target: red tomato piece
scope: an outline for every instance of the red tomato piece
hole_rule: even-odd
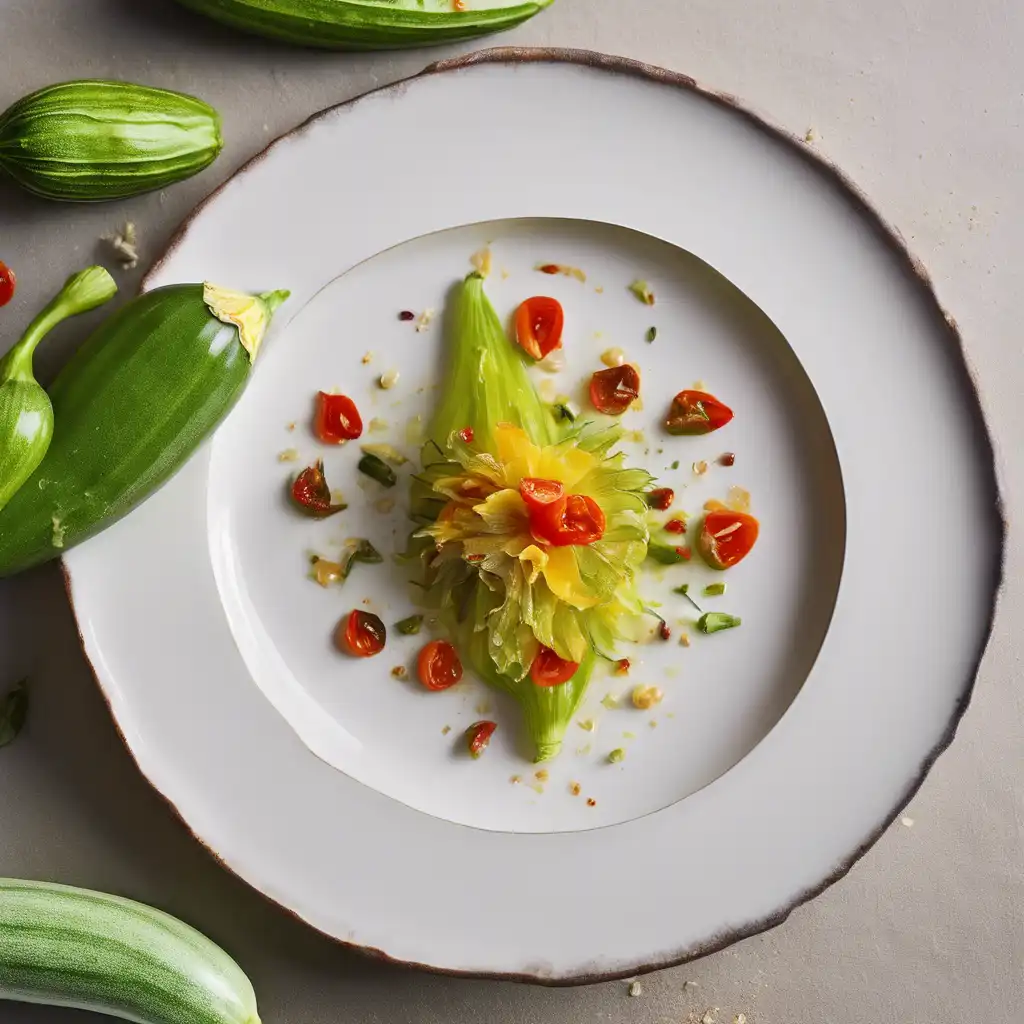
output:
[[[455,648],[449,642],[436,640],[425,644],[418,657],[418,674],[423,687],[436,692],[446,690],[459,682],[463,675],[463,667]]]
[[[537,478],[523,478],[520,484],[520,494],[529,509],[539,509],[561,499],[564,494],[564,487],[559,481]]]
[[[307,468],[298,474],[291,488],[291,496],[294,503],[305,513],[315,518],[325,518],[346,509],[347,505],[343,503],[336,504],[332,503],[330,489],[325,478],[323,461],[319,459],[315,465]]]
[[[711,568],[723,570],[736,564],[749,554],[759,536],[759,524],[756,518],[746,513],[727,510],[715,510],[707,513],[702,524],[699,545],[702,556]]]
[[[467,426],[458,431],[458,436],[464,443],[469,444],[473,442],[475,437],[475,432],[471,426]]]
[[[677,534],[682,534],[686,532],[687,525],[685,520],[677,518],[674,518],[665,523],[664,529],[669,532]]]
[[[553,650],[542,645],[530,668],[530,677],[534,684],[543,687],[552,687],[564,684],[571,679],[579,668],[579,664],[563,659]]]
[[[695,390],[683,390],[675,396],[665,423],[666,432],[675,435],[700,435],[712,432],[726,425],[733,417],[733,411],[709,393]]]
[[[640,374],[629,363],[593,373],[590,385],[590,400],[596,410],[607,415],[622,415],[640,395]]]
[[[589,545],[601,539],[606,529],[606,517],[594,499],[584,495],[570,494],[548,504],[530,509],[530,530],[535,539],[552,546]]]
[[[0,261],[0,306],[3,306],[10,302],[15,293],[16,287],[16,277],[13,271],[7,265]]]
[[[481,721],[470,726],[466,733],[467,746],[470,754],[474,759],[478,759],[484,752],[497,728],[497,724],[491,721]]]
[[[672,505],[675,496],[672,488],[657,488],[650,491],[645,495],[648,506],[656,510],[665,511]]]
[[[362,419],[356,406],[352,399],[344,395],[330,394],[320,391],[317,396],[314,428],[316,436],[325,443],[340,444],[360,437],[363,431]]]
[[[516,337],[519,345],[532,357],[537,360],[543,359],[552,351],[561,347],[564,322],[564,314],[562,306],[556,299],[543,296],[535,296],[526,300],[519,306],[515,318]]]
[[[372,613],[357,609],[351,612],[339,625],[337,638],[341,642],[337,645],[350,654],[357,657],[369,657],[379,654],[384,648],[386,641],[386,627],[380,618]]]

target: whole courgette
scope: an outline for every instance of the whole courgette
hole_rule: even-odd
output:
[[[178,0],[184,5],[232,27],[274,39],[307,46],[348,50],[393,49],[445,44],[511,28],[530,18],[554,0]]]
[[[222,149],[219,114],[201,100],[171,91],[116,81],[84,80],[50,86],[21,99],[0,116],[0,167],[29,191],[46,198],[67,201],[101,201],[112,200],[160,188],[192,176],[210,164]]]
[[[87,1009],[146,1024],[259,1024],[255,995],[249,980],[232,958],[199,932],[167,914],[123,898],[56,884],[0,878],[0,998]]]
[[[248,380],[252,364],[275,309],[289,294],[282,291],[253,296],[201,284],[170,285],[135,298],[100,326],[59,375],[50,391],[55,420],[54,436],[43,463],[0,513],[0,578],[53,558],[127,514],[175,473],[232,407]]]

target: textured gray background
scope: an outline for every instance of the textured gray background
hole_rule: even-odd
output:
[[[235,954],[256,983],[266,1024],[324,1024],[347,1020],[394,1022],[686,1022],[717,1006],[719,1023],[743,1012],[751,1024],[1008,1022],[1024,1020],[1024,708],[1020,694],[1022,596],[1019,544],[1012,533],[1008,583],[976,695],[952,750],[943,756],[911,808],[848,877],[777,930],[694,964],[644,979],[642,995],[630,999],[625,983],[559,991],[432,977],[377,964],[334,947],[269,905],[212,862],[142,780],[121,745],[80,655],[58,572],[52,568],[0,586],[0,688],[24,671],[33,673],[35,706],[23,737],[0,753],[0,875],[47,878],[120,892],[164,907],[203,929]],[[737,94],[796,132],[814,129],[815,145],[841,164],[905,233],[962,326],[1000,449],[1011,524],[1024,486],[1024,371],[1020,321],[1024,139],[1021,134],[1024,7],[1018,0],[744,0],[558,0],[552,9],[505,41],[602,49],[662,64]],[[139,224],[144,259],[156,253],[188,210],[255,150],[317,109],[420,69],[433,54],[350,56],[298,51],[242,39],[180,11],[167,0],[0,0],[0,109],[32,88],[70,77],[120,77],[198,93],[223,111],[228,145],[219,162],[197,180],[116,207],[71,208],[35,202],[0,184],[0,256],[20,273],[19,298],[0,315],[0,352],[69,272],[98,255],[97,239],[129,217]],[[3,1004],[1,1024],[46,1024],[94,1018],[57,1010]],[[56,334],[38,360],[46,377],[83,336],[89,324],[79,321]],[[609,878],[635,877],[635,899],[651,900],[670,879],[644,879],[641,856],[629,872],[610,864]],[[969,542],[970,524],[950,524],[950,543]],[[120,275],[127,294],[137,274]]]

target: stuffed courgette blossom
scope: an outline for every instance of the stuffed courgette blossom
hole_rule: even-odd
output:
[[[626,467],[623,454],[613,452],[622,432],[616,427],[561,427],[535,391],[520,353],[511,345],[485,293],[481,275],[473,273],[457,289],[447,313],[448,375],[423,454],[423,468],[413,485],[412,509],[420,528],[414,535],[414,550],[422,557],[426,597],[463,657],[487,683],[514,696],[521,705],[537,762],[557,756],[567,727],[580,704],[598,657],[611,658],[618,640],[640,641],[649,631],[636,583],[637,572],[646,555],[649,537],[644,493],[653,479],[645,470]]]

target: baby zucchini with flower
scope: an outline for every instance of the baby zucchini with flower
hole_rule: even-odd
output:
[[[235,292],[209,284],[182,284],[156,289],[133,300],[104,322],[79,350],[49,390],[56,423],[51,447],[40,466],[0,513],[0,578],[56,557],[127,514],[172,476],[226,415],[243,390],[275,310],[288,296],[287,291],[254,295]]]
[[[48,395],[35,379],[33,372],[33,355],[40,341],[62,321],[100,306],[116,295],[117,287],[109,273],[96,265],[70,277],[56,297],[35,318],[21,339],[0,361],[0,511],[5,506],[41,463],[51,444],[54,426],[53,408]]]

